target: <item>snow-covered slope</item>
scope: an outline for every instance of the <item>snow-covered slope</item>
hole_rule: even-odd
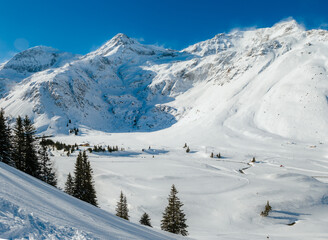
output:
[[[328,33],[323,30],[314,30],[306,31],[293,20],[279,23],[271,28],[235,32],[217,35],[212,39],[193,45],[179,52],[154,46],[143,45],[123,34],[119,34],[98,49],[78,59],[74,58],[67,64],[60,64],[69,60],[65,56],[63,61],[58,61],[61,55],[53,53],[52,49],[42,47],[31,49],[17,55],[3,66],[2,70],[13,69],[19,72],[33,73],[6,91],[5,96],[0,102],[0,106],[14,117],[20,114],[27,114],[34,118],[39,131],[50,133],[68,133],[69,129],[83,125],[93,129],[113,132],[138,131],[152,131],[166,128],[184,119],[213,118],[226,117],[225,124],[230,128],[234,128],[234,123],[253,122],[248,127],[262,130],[288,138],[322,140],[328,134],[325,122],[328,114],[327,101],[327,69]],[[310,126],[305,133],[298,131],[304,125]],[[215,105],[215,111],[210,110],[209,105]],[[69,120],[73,123],[66,126]],[[198,114],[196,108],[203,113]]]
[[[98,208],[74,198],[66,194],[61,191],[4,164],[0,162],[0,238],[5,239],[68,239],[66,240],[75,239],[142,239],[157,240],[179,239],[179,236],[157,231],[150,228],[128,222]]]

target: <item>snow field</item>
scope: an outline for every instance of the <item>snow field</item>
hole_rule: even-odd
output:
[[[87,136],[69,137],[64,136],[55,138],[72,144],[74,141],[91,143],[123,146],[127,151],[112,153],[94,153],[88,154],[93,168],[100,207],[114,214],[116,205],[121,189],[127,197],[132,222],[138,222],[144,211],[150,215],[152,224],[155,228],[159,228],[162,215],[167,202],[170,186],[175,184],[179,192],[179,196],[184,205],[190,237],[197,239],[262,239],[268,235],[273,239],[324,239],[328,234],[325,227],[327,223],[326,219],[321,219],[323,212],[327,213],[328,209],[325,198],[328,192],[328,185],[320,180],[317,176],[327,176],[325,169],[328,167],[326,160],[320,160],[322,155],[326,150],[325,145],[318,145],[315,149],[304,143],[296,143],[292,144],[285,142],[275,145],[275,141],[266,143],[266,147],[258,147],[256,141],[249,141],[247,145],[240,149],[232,149],[233,141],[228,146],[220,148],[220,140],[216,146],[208,145],[218,137],[208,138],[204,145],[194,144],[198,139],[194,137],[194,143],[190,145],[191,153],[186,153],[183,147],[184,143],[180,134],[175,135],[175,141],[166,141],[163,132],[149,133],[109,134],[94,132],[89,132]],[[60,185],[64,184],[67,174],[73,171],[76,156],[76,152],[70,157],[54,157],[60,174]],[[268,199],[274,211],[266,218],[261,217],[260,213]],[[212,151],[216,154],[221,153],[222,159],[209,158]],[[257,157],[255,163],[250,163],[253,156]],[[159,141],[165,143],[156,145]],[[152,150],[147,150],[150,144]],[[286,225],[295,222],[293,226]],[[192,133],[188,137],[198,134]]]

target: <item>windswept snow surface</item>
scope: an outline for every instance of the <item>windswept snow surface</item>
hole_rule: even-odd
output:
[[[191,46],[180,52],[141,44],[120,33],[96,51],[80,57],[60,67],[52,67],[29,75],[22,80],[8,85],[0,104],[11,117],[26,114],[33,118],[40,133],[53,134],[53,139],[67,143],[119,146],[126,150],[112,153],[88,153],[93,168],[100,207],[113,214],[121,190],[126,194],[130,210],[131,222],[137,223],[144,212],[149,213],[154,229],[159,229],[161,217],[167,203],[167,197],[172,184],[176,185],[186,214],[190,237],[197,239],[291,239],[328,239],[328,151],[327,146],[328,120],[328,32],[323,30],[305,30],[293,20],[279,23],[270,28],[241,31],[217,35],[212,39]],[[77,151],[68,157],[65,152],[52,150],[52,157],[58,169],[59,185],[63,187],[68,173],[73,172]],[[273,210],[266,218],[259,216],[268,200]],[[98,234],[89,229],[76,227],[79,235]],[[68,130],[79,126],[80,136],[69,135]],[[12,209],[25,206],[5,198]],[[55,221],[49,220],[49,228],[59,228]],[[75,228],[68,224],[67,233],[74,234]],[[222,158],[209,158],[212,153],[221,154]],[[39,221],[46,219],[41,207]],[[191,150],[188,154],[183,147],[186,142]],[[26,208],[24,217],[34,211]],[[257,162],[249,163],[254,156]]]

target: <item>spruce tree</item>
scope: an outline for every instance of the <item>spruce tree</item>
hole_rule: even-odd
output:
[[[82,152],[79,152],[75,164],[74,177],[74,181],[73,196],[82,200],[82,198],[84,194],[84,188],[83,184],[84,178],[84,170],[83,165]]]
[[[35,177],[38,177],[39,169],[37,153],[35,147],[35,140],[36,142],[35,135],[36,131],[31,121],[28,117],[27,115],[26,115],[23,122],[24,136],[24,141],[25,139],[24,146],[24,152],[23,150],[24,155],[25,167],[24,171],[28,174],[29,174]]]
[[[71,173],[69,173],[67,177],[67,179],[65,185],[65,189],[64,191],[68,194],[73,196],[74,194],[74,180],[71,175]]]
[[[146,213],[144,213],[139,221],[142,225],[146,225],[147,226],[152,227],[151,224],[149,215]]]
[[[22,118],[19,115],[16,119],[16,123],[14,127],[13,146],[13,154],[12,156],[15,163],[16,168],[22,171],[25,171],[25,154],[24,150],[25,144],[25,138],[23,124]]]
[[[83,155],[80,151],[76,160],[74,174],[74,183],[73,196],[91,204],[97,206],[96,193],[94,186],[94,182],[92,178],[92,173],[93,173],[85,151],[84,150]]]
[[[124,196],[122,190],[120,194],[120,199],[117,203],[116,212],[116,216],[123,218],[123,202]]]
[[[185,229],[187,228],[185,214],[184,214],[182,209],[180,208],[184,205],[182,204],[177,196],[178,191],[177,190],[174,185],[172,185],[170,194],[168,200],[168,205],[165,210],[163,214],[163,218],[161,221],[161,229],[175,234],[180,234],[184,236],[188,235],[188,231]]]
[[[4,115],[4,111],[2,108],[0,111],[0,161],[12,166],[14,166],[15,165],[13,160],[12,157],[12,151],[11,136],[11,132],[8,124]]]
[[[124,219],[129,220],[128,209],[127,204],[127,200],[122,191],[121,191],[120,195],[120,199],[117,203],[116,214],[116,216],[120,217]]]
[[[57,179],[56,174],[54,170],[53,165],[48,155],[48,151],[47,147],[45,143],[45,139],[43,136],[40,145],[41,145],[41,149],[39,151],[40,160],[39,161],[39,173],[38,175],[39,179],[51,185],[56,187],[57,183]]]
[[[129,220],[129,217],[128,212],[129,212],[127,204],[127,200],[126,196],[124,196],[123,203],[123,218],[127,220]]]
[[[93,176],[92,178],[93,172],[93,171],[89,162],[85,151],[84,151],[82,155],[83,161],[84,167],[85,165],[85,180],[84,184],[85,188],[85,201],[95,206],[97,206],[97,200],[96,193],[94,185]]]

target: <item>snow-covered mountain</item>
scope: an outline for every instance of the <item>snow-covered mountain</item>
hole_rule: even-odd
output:
[[[252,131],[263,131],[289,138],[301,139],[308,138],[322,141],[328,133],[326,122],[328,116],[327,97],[328,88],[326,68],[328,48],[328,32],[323,30],[304,30],[295,20],[278,23],[270,28],[258,29],[247,31],[237,31],[227,34],[218,34],[214,38],[191,46],[181,51],[177,51],[141,44],[123,34],[119,34],[95,51],[83,56],[76,56],[45,47],[36,47],[18,54],[1,66],[0,73],[3,98],[0,101],[0,106],[13,117],[26,114],[33,118],[40,132],[55,133],[68,133],[70,128],[82,126],[93,129],[112,132],[139,131],[152,131],[166,128],[178,122],[193,121],[203,118],[215,125],[222,123],[232,129],[246,121],[252,123],[247,126]],[[302,132],[298,131],[305,125],[310,126]]]

